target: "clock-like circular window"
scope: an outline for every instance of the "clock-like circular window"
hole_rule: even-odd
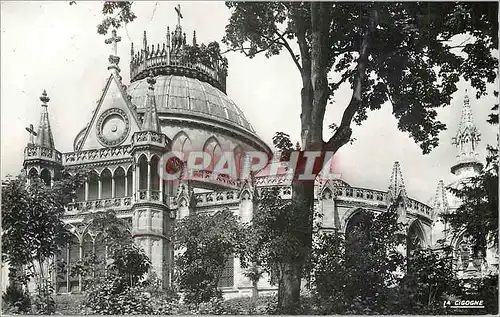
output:
[[[106,146],[116,146],[121,144],[125,140],[129,133],[130,129],[129,119],[127,115],[123,110],[117,108],[113,108],[105,111],[101,114],[98,120],[97,125],[97,130],[98,138],[101,143]]]

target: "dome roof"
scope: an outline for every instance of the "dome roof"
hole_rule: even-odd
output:
[[[184,113],[205,118],[208,117],[239,127],[255,135],[255,131],[246,118],[243,113],[229,97],[221,91],[210,84],[197,79],[183,76],[173,75],[161,75],[156,78],[156,83],[154,87],[154,92],[156,99],[156,105],[159,113],[166,112]],[[130,83],[127,92],[132,97],[131,101],[136,106],[138,111],[144,108],[146,93],[149,85],[144,78]]]

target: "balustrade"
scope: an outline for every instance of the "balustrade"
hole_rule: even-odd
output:
[[[36,145],[30,144],[32,145],[27,146],[24,151],[24,156],[26,160],[29,159],[41,158],[45,159],[49,159],[57,162],[60,163],[62,162],[62,154],[56,150]]]
[[[67,208],[67,211],[75,211],[96,210],[104,209],[123,208],[129,208],[132,204],[132,197],[121,197],[119,198],[114,198],[93,200],[70,203]]]
[[[142,132],[138,132],[134,133],[133,138],[133,143],[152,142],[162,144],[160,145],[165,146],[167,142],[166,136],[160,133],[158,133],[151,131],[140,131]]]
[[[131,146],[129,145],[116,147],[106,148],[95,150],[90,150],[74,152],[66,153],[62,156],[63,158],[63,164],[76,164],[88,161],[92,161],[107,158],[111,158],[128,157]]]

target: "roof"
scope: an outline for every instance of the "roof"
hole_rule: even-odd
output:
[[[183,76],[171,75],[164,75],[156,77],[154,91],[158,113],[167,112],[173,112],[212,118],[228,123],[248,131],[255,135],[255,131],[246,118],[243,113],[229,97],[221,91],[209,84],[196,79]],[[138,111],[144,110],[145,100],[147,93],[148,86],[147,79],[143,79],[132,82],[126,92],[132,97],[131,101],[136,106]]]

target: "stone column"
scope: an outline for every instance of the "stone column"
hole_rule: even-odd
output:
[[[150,199],[151,181],[151,161],[149,160],[147,164],[147,196],[146,196],[148,200]]]
[[[159,193],[160,197],[160,202],[164,203],[163,192],[164,192],[163,189],[164,184],[163,180],[160,175],[159,178],[159,185],[160,195]]]
[[[83,257],[83,239],[84,239],[83,237],[81,242],[80,240],[79,253],[79,258],[82,259]],[[83,280],[81,275],[79,275],[79,290],[81,293],[82,289],[82,284]]]
[[[85,197],[85,201],[88,201],[89,195],[89,184],[87,179],[85,182],[85,191],[84,195]]]
[[[126,172],[125,174],[125,187],[124,192],[125,190],[125,196],[128,196],[128,176]]]
[[[115,178],[113,175],[111,178],[111,198],[115,198]]]
[[[102,195],[102,182],[100,176],[98,179],[98,199],[101,199]]]

